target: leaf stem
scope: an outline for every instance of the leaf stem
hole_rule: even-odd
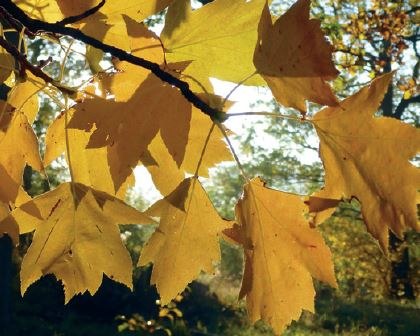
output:
[[[62,62],[60,66],[60,71],[59,76],[57,80],[57,81],[61,83],[64,77],[65,67],[67,60],[71,50],[71,48],[74,42],[74,40],[71,40],[69,44],[66,51],[65,49],[65,51]]]
[[[258,73],[256,71],[250,75],[246,77],[234,86],[231,90],[225,97],[223,100],[222,105],[223,108],[225,104],[229,98],[234,92],[237,89],[249,79]]]
[[[215,126],[215,122],[213,122],[211,127],[205,140],[205,142],[196,168],[194,175],[195,178],[198,178],[199,175],[198,175],[200,167],[202,163],[205,152],[210,139],[210,138]]]
[[[218,127],[222,133],[231,151],[237,165],[240,171],[242,176],[247,183],[251,181],[250,180],[245,172],[245,171],[238,157],[230,140],[226,132],[224,125],[219,122],[216,121],[215,123]]]
[[[68,126],[67,128],[68,122],[68,110],[64,112],[65,124],[64,122],[65,132],[65,138],[66,148],[67,158],[69,169],[71,181],[70,184],[71,184],[71,188],[75,209],[77,206],[77,199],[75,187],[74,182],[74,173],[72,165],[70,149],[69,141]],[[65,97],[66,103],[66,107],[67,105],[67,97]]]
[[[249,111],[247,112],[229,113],[225,113],[227,118],[239,116],[270,116],[268,117],[287,119],[302,122],[307,122],[313,124],[313,121],[309,119],[302,119],[304,118],[288,115],[271,112],[257,112]]]

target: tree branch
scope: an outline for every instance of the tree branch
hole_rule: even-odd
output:
[[[37,77],[43,79],[46,83],[50,83],[62,92],[66,94],[72,95],[76,93],[76,91],[72,89],[62,85],[45,73],[39,67],[35,66],[27,60],[27,59],[23,54],[19,52],[17,48],[2,37],[0,35],[0,46],[2,47],[9,53],[19,62],[20,66],[21,73],[24,73],[25,68]]]
[[[14,20],[19,22],[25,29],[26,34],[28,30],[30,35],[46,32],[72,37],[77,40],[110,54],[118,59],[144,68],[150,71],[157,77],[163,81],[178,88],[184,97],[197,108],[207,115],[213,120],[223,122],[226,118],[225,113],[212,107],[200,99],[190,88],[188,83],[163,70],[158,64],[137,56],[128,53],[121,49],[104,43],[83,33],[80,30],[65,26],[62,26],[56,23],[50,23],[31,18],[24,13],[19,7],[10,0],[0,0],[0,6],[3,12],[7,12]]]
[[[393,117],[398,118],[396,119],[401,119],[401,117],[403,113],[408,106],[413,103],[419,103],[420,101],[420,95],[416,95],[418,96],[414,96],[408,99],[401,99],[400,103],[398,105],[395,110]]]

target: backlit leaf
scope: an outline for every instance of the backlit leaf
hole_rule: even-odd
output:
[[[115,190],[108,163],[108,147],[94,148],[86,148],[91,134],[87,132],[75,129],[65,129],[66,117],[70,119],[74,113],[74,109],[69,109],[54,120],[48,128],[45,140],[46,145],[46,149],[44,157],[44,163],[46,166],[63,153],[66,153],[66,158],[71,164],[73,182],[84,184],[93,188],[116,196],[123,199],[128,186],[134,182],[130,179],[119,188]]]
[[[0,83],[2,83],[9,77],[12,72],[14,68],[15,62],[13,57],[8,53],[3,50],[3,48],[0,48]]]
[[[145,265],[153,261],[153,268],[151,282],[156,285],[163,304],[167,304],[179,294],[193,280],[203,271],[209,273],[213,272],[215,265],[220,259],[219,235],[222,230],[227,227],[227,222],[220,218],[207,196],[199,181],[195,178],[188,178],[181,183],[171,194],[153,205],[146,212],[147,216],[160,216],[160,224],[142,251],[138,265]]]
[[[13,2],[17,4],[26,14],[33,18],[49,22],[56,22],[62,20],[64,16],[59,7],[58,1],[54,0],[14,0]]]
[[[187,102],[178,90],[160,80],[153,75],[148,75],[143,81],[129,100],[125,102],[117,102],[98,98],[87,100],[75,106],[75,112],[68,127],[89,130],[96,126],[91,135],[88,147],[93,148],[108,146],[108,161],[116,190],[117,190],[130,174],[154,137],[159,131],[169,151],[179,166],[183,159],[188,138],[191,114],[191,104]]]
[[[335,78],[338,73],[332,62],[332,47],[325,39],[320,28],[320,21],[313,19],[309,19],[310,0],[299,0],[273,24],[267,3],[264,8],[258,28],[258,41],[255,48],[254,63],[258,71],[266,81],[278,102],[287,107],[294,107],[305,113],[306,109],[305,99],[324,105],[337,105],[337,101],[330,87],[325,81]]]
[[[190,9],[183,11],[184,17],[179,18],[179,11],[170,9],[167,17],[168,23],[162,32],[161,36],[166,52],[168,62],[193,61],[185,72],[203,85],[209,92],[213,91],[208,82],[209,77],[215,77],[222,80],[237,82],[244,80],[256,71],[252,61],[253,53],[257,39],[257,26],[265,0],[216,0],[194,11]],[[259,85],[263,84],[262,79],[257,75],[246,82],[248,84]],[[179,2],[186,2],[183,0],[174,1],[174,6]]]
[[[123,1],[117,0],[107,0],[99,12],[89,17],[83,21],[85,24],[82,30],[87,34],[106,43],[120,48],[126,50],[130,50],[130,40],[128,35],[127,37],[126,18],[128,17],[135,21],[140,22],[152,15],[162,10],[170,4],[174,0],[127,0]]]
[[[369,232],[378,240],[382,247],[386,252],[388,244],[388,227],[400,237],[409,227],[418,230],[416,202],[417,192],[420,188],[420,172],[408,161],[420,151],[420,131],[414,127],[392,118],[378,117],[374,116],[392,78],[392,72],[377,79],[354,95],[340,102],[340,106],[323,109],[315,115],[313,121],[321,141],[320,148],[320,154],[324,164],[325,172],[325,188],[313,195],[320,198],[343,199],[357,198],[361,204],[362,213]],[[319,223],[329,216],[333,210],[325,210],[316,214],[314,219],[315,223]]]
[[[33,241],[23,260],[21,268],[21,289],[23,294],[30,285],[42,276],[48,274],[53,274],[63,283],[65,291],[65,301],[68,302],[74,295],[88,291],[92,294],[96,292],[102,281],[103,274],[132,288],[132,264],[130,256],[121,241],[118,224],[147,223],[151,221],[148,217],[108,194],[91,189],[80,184],[74,184],[64,183],[52,191],[35,198],[14,211],[2,223],[17,223],[23,233],[35,229]]]
[[[190,174],[194,174],[201,159],[198,176],[208,177],[208,169],[223,161],[229,161],[233,160],[232,155],[223,140],[223,136],[217,127],[214,128],[206,145],[206,149],[202,158],[201,157],[207,136],[212,126],[212,121],[197,109],[193,107],[187,145],[186,145],[184,158],[179,168],[170,154],[160,136],[155,137],[151,144],[149,145],[147,155],[140,159],[151,175],[156,188],[164,195],[168,195],[185,178],[185,173]]]
[[[26,80],[18,83],[12,88],[8,96],[7,102],[14,107],[20,112],[24,113],[27,117],[30,124],[34,122],[39,109],[38,94],[45,87],[45,83],[28,72]]]
[[[104,86],[109,88],[110,92],[114,95],[114,101],[99,98],[89,99],[75,106],[75,113],[68,127],[90,131],[95,124],[88,146],[90,148],[96,148],[108,146],[108,161],[116,190],[122,184],[144,154],[152,140],[159,132],[165,144],[178,166],[183,162],[189,133],[192,106],[183,96],[178,89],[162,81],[146,70],[124,62],[117,62],[116,67],[120,72],[113,76],[103,78]],[[127,20],[134,54],[161,64],[164,60],[162,47],[155,35],[146,29],[143,25]],[[170,65],[173,69],[182,70],[186,65]]]
[[[11,107],[3,102],[0,106],[0,111],[4,111],[2,116],[6,124],[0,131],[0,181],[2,181],[0,188],[0,200],[6,203],[15,201],[22,183],[22,177],[24,168],[27,163],[34,169],[38,171],[42,171],[43,167],[38,149],[38,142],[35,134],[28,121],[27,117],[23,113],[11,111]],[[2,120],[0,124],[2,127]]]
[[[252,322],[262,319],[269,323],[277,333],[281,333],[292,320],[298,320],[303,309],[313,312],[315,292],[312,281],[312,277],[336,286],[331,254],[322,237],[315,229],[310,228],[308,223],[304,216],[306,207],[300,196],[286,193],[266,188],[260,179],[254,179],[244,186],[244,197],[237,203],[236,210],[239,226],[234,227],[234,232],[230,232],[229,236],[243,245],[245,253],[245,268],[240,297],[246,296],[248,314]]]
[[[19,241],[19,229],[17,224],[13,222],[3,222],[4,219],[9,215],[10,211],[8,207],[5,203],[1,202],[0,203],[0,239],[5,234],[7,234],[12,240],[14,244],[14,245],[18,245]]]

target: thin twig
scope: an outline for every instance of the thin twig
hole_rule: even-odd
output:
[[[245,78],[235,85],[231,90],[226,96],[223,100],[222,105],[223,107],[226,103],[230,97],[235,91],[237,89],[242,85],[249,79],[255,75],[257,74],[256,70],[255,72]]]
[[[62,82],[63,79],[65,74],[65,66],[73,44],[74,40],[72,41],[71,41],[67,49],[68,50],[65,50],[64,56],[62,62],[60,66],[60,73],[58,79],[59,82]]]
[[[215,123],[223,134],[226,141],[238,167],[240,171],[242,176],[247,184],[248,183],[251,182],[250,181],[238,157],[230,140],[226,132],[224,125],[219,122],[216,121]]]
[[[43,21],[31,18],[23,11],[11,0],[0,0],[0,13],[1,13],[12,20],[17,21],[26,28],[25,33],[33,36],[39,33],[43,33],[48,32],[52,34],[68,36],[110,54],[118,59],[144,68],[150,71],[156,76],[163,81],[178,88],[184,97],[197,108],[214,120],[221,121],[225,121],[225,113],[214,108],[205,102],[196,94],[190,89],[189,84],[162,69],[159,64],[153,62],[126,52],[121,49],[104,43],[94,38],[83,33],[81,30],[69,27]]]
[[[51,77],[45,73],[38,67],[29,62],[25,56],[19,52],[17,48],[8,42],[7,40],[0,36],[0,46],[1,46],[18,61],[21,66],[21,72],[26,69],[30,71],[34,75],[42,79],[47,83],[51,84],[62,92],[66,94],[72,95],[76,93],[76,91],[72,89],[62,85],[56,81]]]
[[[199,174],[199,170],[203,160],[204,155],[212,133],[214,129],[215,125],[215,123],[213,122],[211,127],[206,138],[199,160],[197,164],[196,170],[194,174],[194,177],[198,178]]]
[[[249,112],[229,113],[225,113],[226,117],[227,118],[239,116],[269,116],[271,117],[284,119],[288,119],[300,122],[304,122],[313,123],[311,120],[307,119],[303,119],[300,117],[295,116],[287,115],[271,112],[255,112],[249,111]]]
[[[77,196],[75,188],[75,184],[74,174],[71,156],[70,143],[70,138],[68,132],[68,126],[67,128],[68,122],[68,112],[67,109],[64,113],[65,123],[64,123],[66,150],[68,164],[71,180],[71,189],[73,197],[73,200],[75,208],[76,209],[78,202]],[[67,105],[67,99],[65,96],[66,102],[66,107]]]

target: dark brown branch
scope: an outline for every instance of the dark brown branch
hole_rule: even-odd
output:
[[[158,64],[134,55],[128,53],[121,49],[104,43],[83,33],[80,30],[69,27],[42,21],[28,17],[23,11],[10,0],[0,0],[0,7],[3,7],[3,11],[7,11],[11,17],[20,22],[30,33],[35,34],[45,32],[60,35],[68,36],[110,54],[118,59],[147,69],[160,79],[165,82],[178,88],[186,99],[212,119],[222,122],[226,119],[225,113],[213,108],[198,97],[190,88],[188,83],[183,81],[162,69]]]
[[[420,95],[416,95],[418,96],[414,96],[408,99],[402,99],[396,108],[393,117],[394,117],[400,120],[403,113],[408,106],[413,103],[420,103]]]
[[[368,62],[375,58],[375,56],[368,52],[365,52],[364,54],[360,52],[360,53],[355,52],[350,49],[346,48],[336,48],[335,47],[334,52],[339,52],[349,54],[356,57],[361,58],[365,61]]]
[[[420,40],[420,35],[418,34],[412,34],[414,35],[407,36],[403,36],[403,39],[410,41],[414,43]]]
[[[62,85],[56,81],[44,72],[39,67],[35,66],[27,60],[27,59],[23,54],[19,52],[17,48],[2,37],[0,35],[0,46],[2,47],[16,59],[19,63],[21,67],[22,74],[26,69],[28,70],[37,77],[43,79],[46,83],[50,83],[62,92],[66,94],[73,95],[76,91]]]
[[[99,4],[93,7],[81,14],[76,15],[68,17],[56,23],[58,25],[63,25],[72,24],[77,22],[94,14],[95,13],[105,4],[105,0],[102,0]]]
[[[405,13],[410,14],[416,13],[419,9],[420,11],[420,6],[415,6],[409,10]]]

